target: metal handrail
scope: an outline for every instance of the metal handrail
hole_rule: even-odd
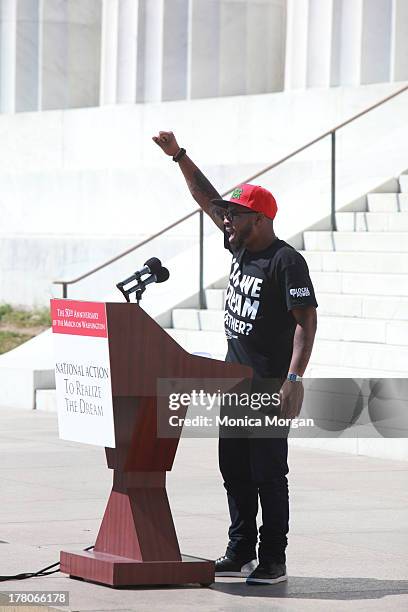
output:
[[[248,183],[269,171],[273,169],[327,137],[331,136],[331,227],[332,231],[336,231],[336,132],[351,123],[394,98],[408,90],[408,85],[405,86],[356,114],[281,158],[277,161],[270,164],[251,176],[223,192],[220,196],[224,197],[232,191],[242,183]],[[88,277],[141,247],[199,213],[200,262],[199,267],[199,289],[200,307],[204,306],[203,267],[203,260],[204,256],[203,249],[204,228],[203,211],[199,208],[184,216],[156,233],[124,251],[100,265],[81,275],[70,280],[56,280],[52,283],[62,285],[63,291],[63,298],[66,298],[68,293],[67,289],[69,285],[74,284]]]
[[[85,278],[115,262],[121,258],[129,254],[133,251],[149,242],[198,213],[202,209],[197,209],[182,218],[156,233],[150,236],[134,246],[129,248],[125,251],[107,261],[93,269],[75,278],[70,281],[54,281],[54,284],[60,284],[64,283],[69,284],[73,284]]]

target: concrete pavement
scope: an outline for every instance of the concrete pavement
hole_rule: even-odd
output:
[[[136,611],[201,609],[206,611],[267,610],[337,611],[358,610],[408,610],[408,463],[291,447],[290,460],[291,530],[289,536],[288,561],[289,582],[273,586],[249,587],[239,579],[220,578],[209,588],[194,586],[122,589],[118,590],[70,579],[59,573],[46,577],[0,583],[0,610],[6,599],[1,593],[16,590],[70,591],[70,607],[59,609],[85,611]],[[0,575],[36,571],[57,561],[60,550],[82,549],[94,543],[110,489],[111,473],[107,470],[103,449],[58,440],[56,415],[48,413],[0,410]],[[228,522],[226,500],[217,466],[217,440],[182,439],[173,471],[168,475],[168,492],[182,553],[214,559],[225,551]]]

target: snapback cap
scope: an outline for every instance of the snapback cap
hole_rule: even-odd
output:
[[[271,192],[260,186],[249,184],[242,184],[234,189],[229,200],[217,199],[213,199],[212,203],[218,206],[226,208],[231,204],[239,205],[249,209],[255,212],[259,212],[271,219],[275,218],[277,211],[277,204],[275,199]]]

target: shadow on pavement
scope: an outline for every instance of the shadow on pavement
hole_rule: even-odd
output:
[[[334,578],[302,577],[290,576],[288,581],[274,585],[246,585],[245,581],[223,582],[218,579],[210,588],[212,590],[242,597],[260,597],[312,599],[351,600],[378,599],[390,595],[408,594],[408,580],[384,580],[368,578],[360,578],[338,577]]]

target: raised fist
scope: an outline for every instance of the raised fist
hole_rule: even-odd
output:
[[[174,156],[178,152],[180,148],[172,131],[160,131],[158,136],[153,136],[152,139],[166,154],[170,156]]]

